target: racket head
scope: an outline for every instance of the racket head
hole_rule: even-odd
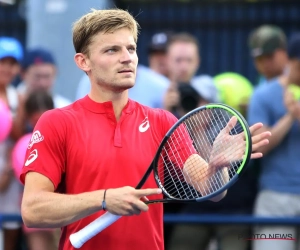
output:
[[[152,165],[155,179],[157,184],[162,190],[165,197],[163,200],[149,201],[149,203],[162,202],[191,202],[208,200],[225,191],[237,181],[245,170],[250,160],[252,149],[251,135],[248,124],[242,115],[236,110],[226,104],[213,103],[194,109],[178,120],[168,132],[162,141],[154,159]],[[199,155],[208,163],[215,152],[214,147],[219,143],[221,153],[226,151],[229,162],[223,168],[220,160],[221,176],[219,170],[215,174],[211,176],[209,182],[205,181],[205,186],[210,185],[210,190],[203,192],[203,188],[195,187],[195,183],[188,180],[186,175],[183,171],[187,167],[183,167],[189,155],[195,154]],[[228,179],[224,180],[223,176],[224,171],[228,171]],[[231,119],[236,120],[236,123],[230,123]],[[226,137],[229,141],[222,141]],[[224,135],[224,130],[228,131]]]

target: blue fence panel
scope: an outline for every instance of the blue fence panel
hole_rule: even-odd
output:
[[[154,33],[162,30],[185,31],[192,33],[198,38],[201,44],[201,52],[202,62],[198,73],[207,73],[213,75],[227,71],[236,71],[246,76],[253,82],[257,80],[257,75],[250,57],[247,45],[247,39],[250,32],[256,27],[265,23],[278,25],[285,31],[288,36],[293,32],[300,30],[300,9],[298,1],[259,1],[255,2],[229,1],[225,2],[209,1],[172,1],[168,0],[160,1],[120,0],[116,1],[116,6],[127,9],[134,15],[142,27],[142,31],[140,36],[138,45],[140,62],[147,65],[147,45]],[[20,40],[25,47],[26,35],[26,21],[21,14],[23,9],[18,5],[0,5],[0,35],[12,36]]]
[[[26,22],[24,18],[22,17],[21,12],[22,14],[22,9],[17,5],[6,5],[0,4],[0,36],[8,36],[13,37],[17,39],[21,42],[23,46],[25,46],[26,36]]]
[[[166,0],[162,1],[146,1],[131,0],[127,1],[117,1],[121,7],[127,9],[132,13],[139,16],[136,17],[142,28],[141,34],[138,43],[140,62],[147,65],[147,52],[145,48],[153,33],[165,30],[172,30],[176,32],[185,31],[192,33],[199,39],[201,46],[201,51],[202,63],[198,73],[207,73],[213,75],[227,71],[234,71],[242,74],[249,78],[252,82],[256,82],[258,76],[256,72],[248,50],[247,41],[249,33],[255,28],[262,24],[274,24],[279,26],[285,31],[288,37],[294,31],[300,30],[300,8],[296,1],[266,1],[250,2],[234,1],[230,2],[204,1],[187,1],[183,2]]]

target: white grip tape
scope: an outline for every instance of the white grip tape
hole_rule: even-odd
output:
[[[109,226],[120,218],[122,216],[115,215],[108,212],[107,212],[86,226],[79,231],[73,234],[71,234],[69,238],[71,243],[74,248],[80,248],[84,243]]]

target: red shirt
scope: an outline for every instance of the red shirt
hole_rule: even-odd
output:
[[[75,194],[102,189],[115,188],[126,186],[135,187],[140,180],[151,163],[161,141],[166,133],[177,120],[171,113],[163,110],[150,108],[130,100],[122,112],[121,119],[117,122],[114,115],[112,102],[96,103],[87,96],[67,107],[60,109],[54,109],[43,114],[35,128],[34,135],[28,147],[25,165],[20,180],[24,182],[25,174],[30,171],[38,172],[49,178],[55,187],[56,191],[68,194]],[[138,216],[123,217],[115,223],[84,244],[81,249],[96,249],[121,250],[125,249],[138,250],[164,250],[163,235],[163,209],[162,204],[153,204],[148,211]],[[59,249],[64,250],[73,249],[69,240],[70,234],[78,231],[104,212],[100,211],[92,215],[71,224],[63,228]],[[150,176],[143,188],[153,188],[157,187],[153,176]],[[151,199],[161,199],[161,195],[151,196]],[[103,197],[99,197],[100,204]]]

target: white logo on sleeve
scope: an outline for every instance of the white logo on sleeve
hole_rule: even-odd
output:
[[[147,131],[150,126],[150,124],[147,116],[142,122],[139,127],[139,131],[143,133],[143,132]]]
[[[37,143],[38,143],[44,140],[43,134],[42,136],[40,132],[41,131],[36,130],[32,135],[31,139],[28,145],[28,149],[31,149],[34,144]]]
[[[27,166],[31,164],[33,162],[38,158],[38,152],[35,148],[30,154],[28,157],[28,158],[25,163],[25,166]]]

